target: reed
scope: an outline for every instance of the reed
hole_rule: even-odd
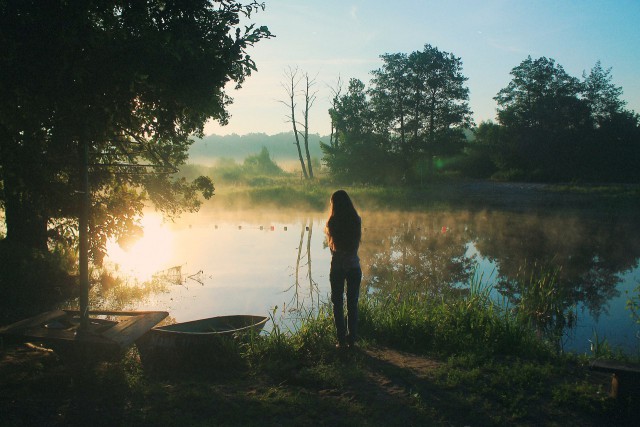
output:
[[[546,340],[554,346],[559,353],[563,350],[563,338],[567,330],[574,326],[577,318],[577,308],[570,294],[572,287],[564,284],[561,279],[561,271],[559,267],[546,266],[535,263],[531,264],[524,263],[515,278],[501,283],[501,285],[510,288],[512,297],[511,302],[519,322],[532,328],[540,338]]]
[[[416,292],[404,294],[399,290],[392,299],[382,295],[370,295],[362,301],[361,320],[363,333],[368,335],[385,344],[427,353],[449,354],[463,352],[491,355],[502,354],[516,355],[533,354],[538,355],[547,353],[547,347],[537,339],[533,331],[527,325],[520,322],[514,312],[508,308],[506,304],[498,304],[491,297],[492,286],[483,284],[482,278],[474,275],[464,296],[454,294],[435,299]]]
[[[359,335],[366,345],[373,343],[423,354],[431,354],[446,357],[453,354],[474,354],[480,357],[507,356],[522,356],[545,359],[553,355],[552,348],[538,337],[531,325],[521,320],[517,312],[504,303],[496,303],[491,296],[493,286],[483,283],[482,277],[475,276],[463,294],[457,293],[437,298],[429,297],[424,293],[404,290],[411,288],[398,282],[392,295],[374,293],[362,296],[360,302]],[[265,369],[285,375],[287,371],[314,363],[324,363],[335,359],[335,334],[330,304],[324,303],[314,310],[301,313],[300,318],[289,327],[284,327],[283,319],[276,319],[276,308],[271,314],[272,330],[258,337],[245,347],[244,354],[254,368]]]

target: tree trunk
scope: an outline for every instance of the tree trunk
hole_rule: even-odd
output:
[[[297,147],[299,158],[304,177],[305,179],[309,178],[305,164],[300,144],[298,132],[296,126],[294,121],[293,128],[296,142],[294,143]]]
[[[5,222],[7,231],[6,240],[9,243],[15,244],[45,253],[48,249],[48,236],[47,229],[48,219],[44,213],[39,195],[26,191],[20,184],[20,180],[12,171],[10,166],[3,165],[3,176],[5,199]]]
[[[309,116],[309,112],[315,100],[315,93],[313,94],[310,93],[311,86],[314,84],[314,81],[309,79],[308,74],[305,74],[306,81],[305,94],[304,124],[304,139],[307,162],[308,169],[309,173],[309,177],[312,179],[314,178],[309,147],[309,127],[308,122]]]
[[[309,176],[312,180],[314,178],[309,148],[308,122],[308,115],[309,114],[305,113],[305,124],[304,141],[307,161]]]

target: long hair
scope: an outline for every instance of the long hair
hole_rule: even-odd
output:
[[[361,220],[348,194],[343,190],[338,190],[331,195],[329,217],[325,229],[328,239],[329,246],[332,251],[357,251],[361,237]]]

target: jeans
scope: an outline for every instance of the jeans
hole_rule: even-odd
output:
[[[355,342],[357,334],[358,308],[358,301],[362,276],[361,268],[357,267],[346,270],[344,268],[332,265],[330,273],[331,295],[331,299],[333,306],[334,319],[338,341],[342,345],[347,343],[351,345]],[[346,322],[345,322],[343,293],[346,280],[347,310]]]

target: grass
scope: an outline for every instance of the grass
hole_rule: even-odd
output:
[[[204,367],[196,374],[147,376],[134,348],[118,363],[97,368],[90,376],[75,377],[48,351],[12,359],[8,346],[0,351],[0,402],[4,425],[179,425],[183,426],[216,425],[354,425],[358,426],[409,425],[599,425],[614,419],[619,426],[631,421],[630,411],[606,396],[607,378],[598,377],[585,368],[586,358],[556,352],[554,346],[538,339],[536,333],[513,313],[491,302],[487,288],[472,284],[470,292],[462,297],[426,298],[416,293],[404,295],[399,290],[392,299],[371,295],[361,298],[361,341],[358,349],[346,352],[336,350],[330,306],[304,313],[300,322],[286,330],[273,311],[271,332],[228,342],[227,350],[236,354],[240,362],[222,372]]]

